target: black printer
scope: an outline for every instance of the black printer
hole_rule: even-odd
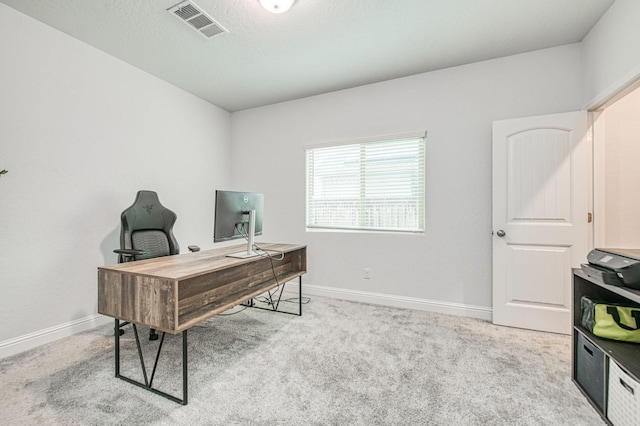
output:
[[[640,290],[640,249],[608,249],[596,248],[588,254],[587,259],[589,263],[581,265],[583,271],[588,275],[592,277],[601,279],[605,284],[628,287]]]

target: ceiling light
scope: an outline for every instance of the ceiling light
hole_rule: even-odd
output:
[[[260,0],[261,5],[268,11],[274,13],[283,13],[290,9],[295,0]]]

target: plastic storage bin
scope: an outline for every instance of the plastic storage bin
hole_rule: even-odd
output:
[[[576,361],[576,380],[602,412],[605,407],[605,390],[606,386],[605,371],[605,357],[603,352],[593,344],[581,333],[577,333],[575,353]]]
[[[614,426],[638,426],[640,423],[640,383],[619,367],[616,362],[610,359],[609,364],[608,398],[607,409],[607,417]]]

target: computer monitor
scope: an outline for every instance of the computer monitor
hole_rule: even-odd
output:
[[[262,234],[262,227],[264,198],[263,194],[258,193],[221,190],[216,190],[214,228],[214,243],[243,238],[247,238],[247,249],[241,252],[228,255],[230,257],[236,257],[243,258],[257,256],[258,254],[253,250],[254,242],[254,236]]]

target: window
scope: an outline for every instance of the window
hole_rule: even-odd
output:
[[[371,141],[346,143],[337,145],[308,148],[306,154],[307,195],[306,200],[306,225],[308,229],[334,229],[422,233],[424,229],[425,179],[425,136],[414,135]]]

